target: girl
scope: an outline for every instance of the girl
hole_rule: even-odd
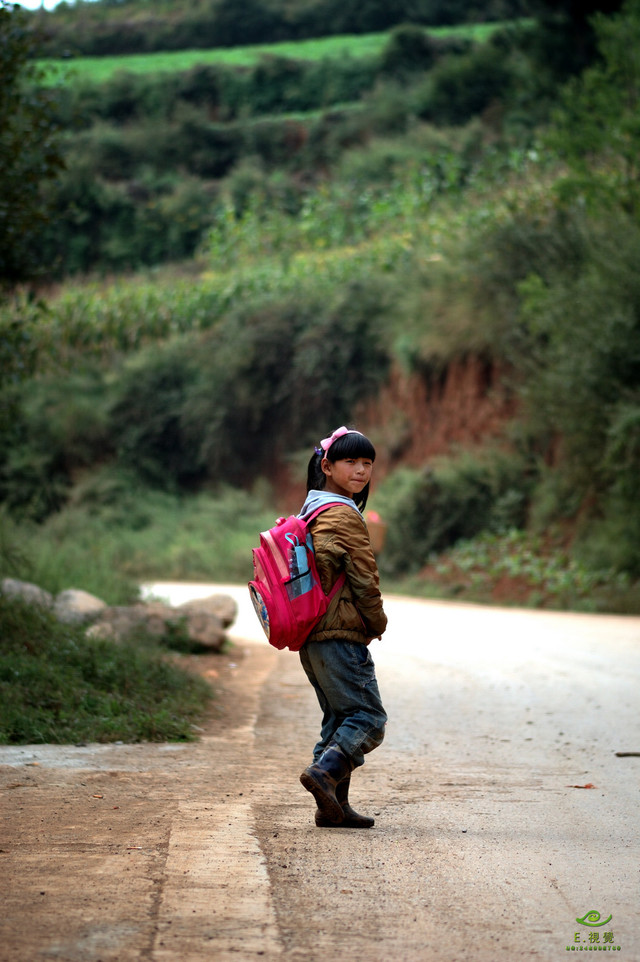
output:
[[[381,702],[372,658],[367,645],[384,632],[387,622],[380,595],[378,571],[362,513],[367,501],[375,453],[373,445],[363,434],[342,426],[322,441],[309,462],[307,485],[308,493],[300,515],[303,519],[324,503],[333,503],[310,524],[319,576],[325,593],[329,592],[343,570],[347,578],[323,618],[315,628],[300,651],[301,663],[316,693],[323,715],[321,737],[313,752],[313,763],[299,776],[303,786],[314,795],[318,808],[315,818],[316,825],[369,828],[375,819],[360,815],[350,807],[348,795],[352,770],[364,764],[364,755],[380,745],[384,737],[387,716]]]

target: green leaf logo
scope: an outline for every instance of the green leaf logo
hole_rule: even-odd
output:
[[[581,918],[576,918],[576,922],[583,925],[591,927],[599,927],[608,923],[613,919],[611,914],[607,919],[600,921],[601,917],[600,912],[592,910],[585,914],[585,916]]]

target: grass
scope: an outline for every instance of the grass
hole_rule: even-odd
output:
[[[0,744],[68,743],[126,741],[186,741],[194,738],[194,723],[200,720],[211,696],[211,689],[204,680],[183,670],[168,661],[166,652],[140,640],[118,644],[86,638],[83,628],[60,624],[49,611],[0,596]]]
[[[220,582],[248,582],[252,570],[251,551],[257,541],[257,533],[275,523],[275,510],[265,506],[266,497],[238,490],[196,495],[184,498],[142,487],[123,495],[109,505],[91,501],[91,493],[85,484],[84,503],[78,504],[78,490],[74,494],[77,503],[69,505],[40,525],[26,524],[14,525],[5,518],[8,533],[5,556],[12,543],[18,546],[22,557],[7,574],[35,583],[54,594],[69,588],[82,589],[96,595],[109,604],[128,604],[137,597],[139,583],[150,579]],[[106,480],[97,474],[92,489],[106,491]]]
[[[216,64],[237,67],[249,67],[255,65],[265,56],[269,56],[311,61],[349,57],[359,59],[379,56],[389,38],[388,32],[360,35],[340,35],[323,38],[230,48],[223,48],[102,57],[79,57],[72,60],[59,60],[47,59],[39,61],[39,66],[45,70],[45,84],[52,85],[69,83],[81,78],[96,83],[105,82],[117,72],[154,73],[186,71],[199,64]],[[450,27],[431,28],[427,32],[435,37],[459,36],[482,43],[505,23],[485,23]]]
[[[548,533],[544,537],[514,530],[501,535],[484,534],[470,541],[461,542],[429,563],[420,573],[386,586],[387,590],[423,597],[557,610],[569,610],[597,613],[607,612],[637,614],[640,610],[640,583],[635,583],[625,574],[609,569],[596,570],[582,564],[570,553],[566,544],[566,535],[559,531]]]
[[[138,632],[122,643],[86,638],[84,628],[60,624],[49,611],[0,595],[0,744],[190,740],[212,694],[206,681],[181,669],[167,649],[160,648],[155,640]],[[53,593],[71,587],[83,588],[111,604],[129,604],[137,597],[139,583],[149,577],[176,580],[247,581],[251,572],[251,548],[256,543],[258,531],[274,524],[275,512],[263,507],[263,498],[236,491],[182,499],[145,489],[106,504],[93,502],[85,481],[85,504],[68,506],[42,525],[17,524],[5,512],[0,519],[0,574],[31,581]],[[174,651],[193,651],[193,645],[185,646],[178,633],[169,643]],[[92,493],[109,491],[104,477],[96,477]]]

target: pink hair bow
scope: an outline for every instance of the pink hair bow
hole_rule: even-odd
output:
[[[321,448],[325,455],[335,440],[349,433],[354,433],[361,434],[361,432],[349,429],[345,426],[341,426],[333,432],[331,436],[321,440],[320,444]]]

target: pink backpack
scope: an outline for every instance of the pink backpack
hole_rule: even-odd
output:
[[[324,594],[317,571],[312,538],[307,526],[321,513],[335,503],[327,503],[302,520],[295,516],[278,519],[275,526],[260,534],[260,546],[253,550],[254,579],[248,585],[252,602],[270,644],[279,649],[299,650],[315,626],[326,612],[333,598],[345,582],[346,575],[342,572],[328,596]]]

